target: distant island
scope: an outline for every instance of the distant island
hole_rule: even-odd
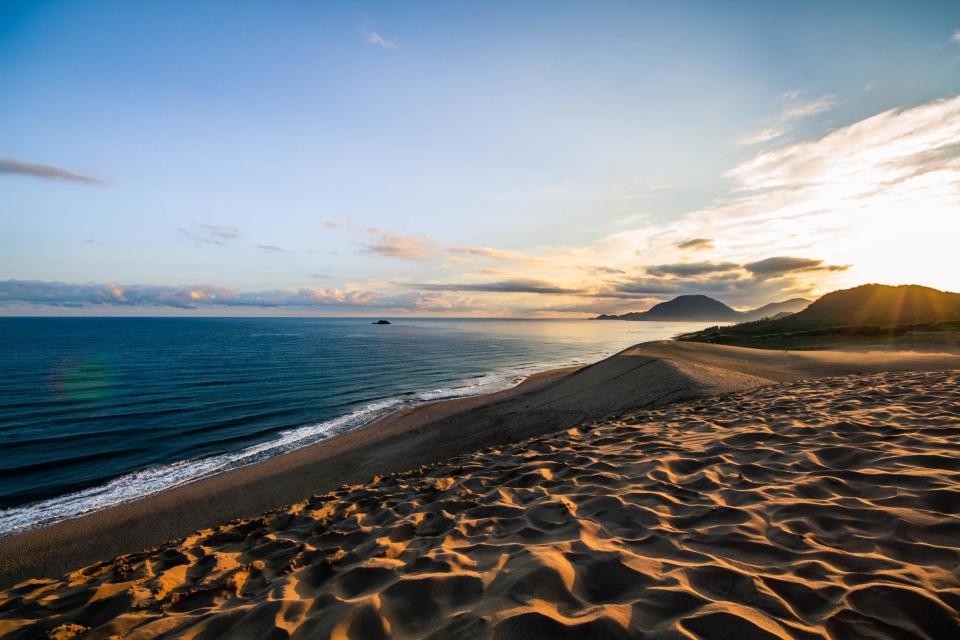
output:
[[[658,304],[645,311],[614,315],[601,314],[594,319],[601,320],[660,321],[674,322],[693,321],[741,322],[780,317],[800,311],[812,303],[809,299],[797,298],[768,304],[750,311],[738,311],[720,301],[705,295],[681,295],[671,300]]]
[[[717,326],[679,336],[680,340],[765,348],[825,348],[841,343],[918,343],[941,344],[960,340],[960,294],[917,285],[899,285],[868,284],[826,294],[801,311],[784,316],[745,322],[728,326]]]
[[[390,325],[391,323],[390,321],[381,319],[371,323],[371,324],[376,325]]]

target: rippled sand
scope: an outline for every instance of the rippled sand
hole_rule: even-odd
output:
[[[960,638],[960,372],[884,373],[776,385],[738,394],[651,410],[452,459],[447,463],[344,488],[254,520],[239,521],[150,550],[87,567],[60,580],[30,580],[0,594],[0,635],[22,637],[159,638],[641,638]]]

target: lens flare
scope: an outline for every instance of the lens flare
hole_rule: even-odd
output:
[[[114,388],[115,376],[110,366],[104,359],[96,357],[71,359],[64,362],[52,372],[50,379],[52,390],[59,399],[75,402],[93,401],[109,397],[113,392]]]

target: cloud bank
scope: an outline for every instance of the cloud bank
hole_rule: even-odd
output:
[[[47,281],[7,280],[0,282],[0,306],[10,305],[15,303],[67,308],[98,307],[102,306],[195,309],[214,307],[233,307],[305,309],[316,308],[346,308],[371,306],[379,297],[371,291],[350,291],[333,288],[307,287],[246,292],[208,285],[183,286],[99,284],[75,284]]]

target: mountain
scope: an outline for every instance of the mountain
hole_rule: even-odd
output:
[[[755,309],[745,312],[742,317],[743,321],[759,320],[761,319],[779,317],[799,312],[803,310],[811,304],[810,300],[803,298],[794,298],[782,302],[770,303]]]
[[[801,311],[782,317],[749,322],[723,327],[717,327],[687,335],[686,339],[728,342],[744,338],[809,335],[878,335],[902,330],[909,327],[934,327],[939,324],[960,322],[960,293],[953,293],[917,285],[894,285],[868,284],[826,294]]]
[[[789,330],[801,330],[853,326],[898,327],[921,324],[960,320],[960,293],[953,293],[917,285],[894,286],[877,284],[868,284],[853,288],[833,292],[823,296],[804,310],[789,317],[776,321]]]
[[[643,312],[632,312],[620,315],[600,315],[595,319],[602,320],[662,321],[722,321],[727,322],[755,320],[798,311],[810,304],[809,300],[798,298],[776,303],[771,303],[747,312],[740,312],[717,300],[704,295],[681,295],[669,301],[658,304]]]
[[[655,305],[645,312],[633,312],[621,315],[602,315],[595,318],[602,320],[614,319],[623,320],[664,321],[730,321],[740,318],[740,313],[719,301],[704,295],[681,295],[669,301]]]

